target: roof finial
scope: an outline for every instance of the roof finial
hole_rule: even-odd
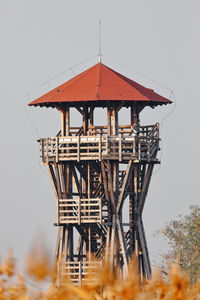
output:
[[[102,59],[101,46],[101,19],[99,19],[99,49],[98,60],[100,64]]]

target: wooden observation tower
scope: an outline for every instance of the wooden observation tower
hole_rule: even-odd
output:
[[[135,254],[140,276],[149,279],[151,274],[151,268],[142,220],[142,213],[149,186],[154,165],[159,163],[156,155],[159,150],[159,124],[144,126],[140,124],[140,112],[147,106],[154,108],[159,105],[172,103],[171,101],[146,88],[99,62],[92,67],[70,80],[30,103],[29,106],[51,107],[56,108],[61,113],[61,129],[57,136],[40,139],[40,147],[42,163],[47,167],[55,194],[57,203],[57,217],[58,235],[55,258],[55,266],[57,270],[58,277],[67,274],[75,284],[81,284],[84,280],[86,274],[94,268],[94,263],[101,263],[104,258],[108,259],[114,271],[117,267],[127,272],[130,259]],[[95,123],[94,114],[96,108],[107,109],[107,121],[104,127]],[[79,112],[82,119],[82,127],[70,127],[70,108],[74,108]],[[128,125],[119,125],[119,112],[122,107],[127,108],[127,117],[130,121]],[[94,256],[97,262],[93,261]]]

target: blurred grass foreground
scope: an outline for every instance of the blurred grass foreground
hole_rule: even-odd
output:
[[[154,270],[151,281],[141,284],[138,279],[137,272],[134,272],[134,263],[130,263],[129,274],[123,282],[119,276],[111,274],[109,265],[105,262],[102,269],[97,269],[94,275],[89,276],[82,287],[76,287],[67,279],[63,280],[60,285],[52,284],[54,275],[50,267],[50,260],[48,254],[44,251],[40,253],[34,250],[26,257],[26,275],[23,275],[18,272],[13,259],[12,251],[10,251],[5,259],[0,265],[0,300],[8,299],[19,300],[44,300],[84,299],[90,300],[95,299],[99,300],[106,299],[148,300],[159,299],[166,300],[170,299],[177,300],[196,300],[200,299],[200,280],[193,284],[191,284],[187,275],[183,273],[177,265],[172,265],[169,270],[168,277],[163,279],[159,270]]]

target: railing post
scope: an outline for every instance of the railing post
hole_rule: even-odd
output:
[[[149,162],[150,158],[150,149],[151,151],[150,146],[151,141],[150,138],[147,137],[147,159]]]
[[[81,287],[82,283],[82,261],[80,261],[79,264],[79,284]]]
[[[99,202],[100,216],[100,224],[102,224],[102,201],[100,197]]]
[[[78,134],[77,139],[77,160],[79,163],[80,159],[80,137]]]
[[[109,142],[108,135],[106,135],[106,155],[109,155]]]
[[[56,163],[58,163],[59,159],[59,143],[58,145],[59,141],[59,137],[56,137]]]
[[[81,199],[79,196],[78,201],[78,223],[80,226],[81,222]]]
[[[60,210],[59,203],[59,199],[58,196],[56,200],[57,208],[57,223],[59,226],[60,222]]]
[[[49,142],[47,137],[46,140],[46,161],[48,164],[49,160],[49,152],[48,154],[49,150],[49,146],[48,148]]]
[[[140,139],[137,135],[137,139],[138,151],[138,159],[141,160],[141,144]]]
[[[119,137],[119,161],[122,161],[122,135],[120,132]]]
[[[44,162],[44,146],[43,139],[40,139],[40,148],[41,154],[42,162]]]
[[[99,161],[101,161],[102,157],[102,144],[101,135],[99,135]]]

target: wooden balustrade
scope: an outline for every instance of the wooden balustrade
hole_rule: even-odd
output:
[[[86,199],[76,198],[74,199],[59,199],[58,208],[58,220],[59,224],[69,224],[76,223],[80,225],[82,223],[98,223],[96,222],[102,223],[102,208],[101,199],[99,198],[94,198]]]
[[[62,271],[62,276],[67,277],[72,281],[74,285],[76,285],[81,286],[84,282],[85,281],[87,276],[90,275],[95,275],[96,271],[100,268],[102,264],[101,262],[91,261],[68,261],[64,263],[63,262]]]
[[[117,136],[110,136],[101,134],[84,136],[80,135],[74,136],[60,136],[40,139],[40,151],[43,164],[49,162],[69,161],[92,160],[100,160],[109,159],[122,161],[133,160],[135,161],[144,160],[148,161],[156,159],[154,154],[159,150],[159,123],[155,124],[157,125],[145,126],[140,126],[137,134],[134,129],[127,126],[124,126]],[[131,131],[127,135],[127,127]],[[101,127],[95,127],[95,131]]]

